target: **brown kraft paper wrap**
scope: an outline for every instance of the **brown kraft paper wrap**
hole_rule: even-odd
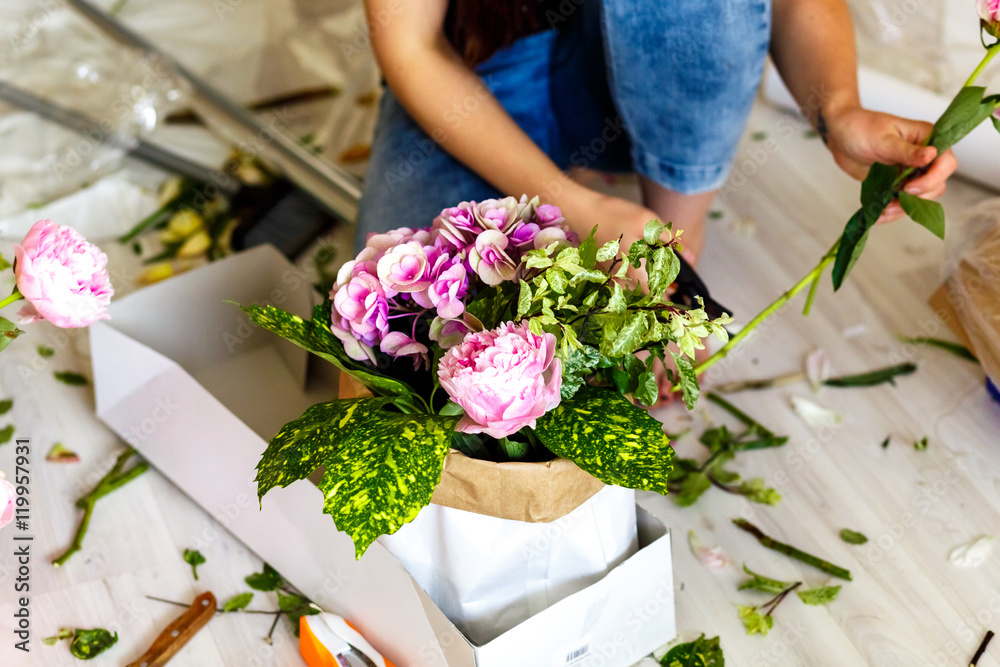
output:
[[[452,449],[445,460],[440,482],[434,492],[431,502],[443,506],[498,518],[535,523],[552,522],[570,513],[602,489],[604,484],[569,460],[558,458],[545,463],[497,462],[472,459]],[[340,373],[340,398],[352,398],[370,395],[366,387],[346,373]]]
[[[964,254],[947,280],[930,299],[930,305],[980,361],[988,376],[995,381],[1000,380],[1000,222],[980,239],[978,243]]]

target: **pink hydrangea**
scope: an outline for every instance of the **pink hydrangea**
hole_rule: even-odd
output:
[[[423,365],[425,366],[429,365],[428,348],[424,345],[404,333],[395,331],[387,334],[381,342],[380,347],[381,351],[396,357],[400,357],[407,356],[413,359],[415,371]]]
[[[474,245],[469,251],[469,262],[472,269],[486,285],[494,286],[508,280],[512,280],[515,274],[517,263],[505,252],[510,240],[499,230],[488,230],[479,234]]]
[[[536,335],[530,332],[526,323],[518,325],[509,322],[492,331],[469,333],[461,344],[451,347],[440,361],[438,373],[441,385],[465,412],[455,429],[468,433],[485,433],[496,438],[506,437],[525,427],[535,427],[537,419],[560,403],[561,361],[555,356],[556,338],[551,334]]]
[[[106,269],[107,256],[72,228],[59,225],[50,220],[40,220],[33,225],[21,243],[14,246],[15,255],[14,270],[18,290],[28,302],[20,312],[22,324],[44,319],[60,327],[83,327],[108,317],[107,308],[114,292]]]
[[[367,346],[371,347],[377,344],[388,331],[388,305],[382,285],[377,277],[364,272],[351,276],[347,283],[341,286],[335,286],[331,293],[335,310],[343,318],[342,327],[348,329]]]
[[[428,259],[424,248],[418,241],[410,241],[391,248],[377,261],[377,271],[379,279],[387,296],[391,297],[400,292],[405,293],[416,292],[426,289],[431,282],[428,275]]]
[[[8,524],[13,520],[15,512],[16,492],[15,488],[5,477],[4,473],[0,470],[0,528]]]

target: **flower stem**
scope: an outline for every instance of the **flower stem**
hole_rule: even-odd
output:
[[[76,506],[84,510],[84,514],[79,524],[72,543],[64,553],[52,561],[53,567],[60,567],[68,561],[71,556],[82,548],[82,542],[88,528],[96,503],[99,499],[126,484],[148,470],[148,463],[142,460],[128,470],[123,472],[124,465],[132,455],[136,453],[134,449],[128,448],[118,456],[115,463],[111,469],[97,484],[92,490],[76,501]]]
[[[803,584],[800,582],[796,582],[781,592],[774,598],[768,602],[763,604],[759,608],[769,607],[765,615],[766,616],[771,616],[773,612],[776,608],[787,596],[790,593]]]
[[[24,298],[20,292],[15,286],[15,288],[11,295],[0,301],[0,309],[16,301]]]
[[[833,576],[850,581],[852,576],[849,571],[798,549],[790,545],[777,541],[763,533],[758,527],[743,519],[732,519],[733,524],[754,536],[763,546],[815,567]]]
[[[700,374],[728,355],[732,348],[745,338],[765,320],[789,301],[797,294],[820,277],[824,270],[835,259],[839,243],[839,239],[809,273],[756,316],[734,336],[718,351],[694,367],[695,375]],[[679,383],[673,389],[679,389]]]
[[[967,80],[963,87],[967,87],[971,86],[991,61],[1000,51],[1000,40],[998,42],[988,47],[985,56]]]
[[[985,652],[990,642],[994,636],[994,632],[990,629],[986,634],[969,664],[969,667],[977,667],[979,660]]]

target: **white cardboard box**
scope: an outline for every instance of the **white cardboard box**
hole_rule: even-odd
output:
[[[609,667],[630,665],[675,636],[674,598],[669,530],[639,507],[640,550],[597,583],[553,605],[483,646],[474,646],[459,633],[392,555],[376,542],[358,562],[351,542],[322,511],[322,492],[306,481],[269,492],[258,510],[254,469],[270,437],[286,422],[299,416],[306,407],[334,395],[334,383],[311,381],[303,390],[308,355],[293,345],[253,326],[232,302],[269,303],[308,316],[313,290],[298,270],[271,247],[259,247],[141,290],[111,305],[111,318],[90,329],[98,416],[225,527],[318,604],[350,619],[374,646],[399,667]]]

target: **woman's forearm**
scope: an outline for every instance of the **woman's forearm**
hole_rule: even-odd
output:
[[[773,0],[773,34],[771,55],[784,81],[806,116],[822,135],[825,131],[824,114],[859,106],[857,74],[857,61],[852,23],[847,5],[843,0]]]

